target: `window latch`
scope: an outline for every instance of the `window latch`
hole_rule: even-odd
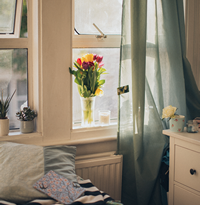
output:
[[[107,38],[107,35],[106,35],[99,29],[95,23],[93,23],[93,26],[99,31],[101,35],[96,35],[96,38],[99,39]]]

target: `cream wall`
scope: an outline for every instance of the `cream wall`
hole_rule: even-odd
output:
[[[200,1],[198,0],[186,0],[186,9],[185,13],[186,27],[186,39],[187,53],[187,57],[191,65],[197,85],[200,91]]]

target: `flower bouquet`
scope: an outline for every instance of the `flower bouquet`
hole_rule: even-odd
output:
[[[82,57],[77,59],[74,63],[74,67],[78,70],[73,70],[69,68],[70,73],[75,76],[75,80],[74,81],[77,85],[79,94],[80,94],[81,99],[82,113],[82,126],[86,126],[86,127],[95,125],[94,124],[94,112],[95,96],[101,96],[103,95],[103,91],[101,88],[102,86],[105,82],[105,80],[100,80],[101,73],[102,74],[106,74],[106,70],[107,69],[103,68],[104,64],[102,61],[104,56],[100,56],[95,54],[87,54]]]
[[[162,119],[166,118],[170,118],[169,119],[170,130],[174,132],[182,132],[184,128],[185,120],[185,116],[176,114],[177,108],[170,105],[166,107],[163,110],[162,115]]]

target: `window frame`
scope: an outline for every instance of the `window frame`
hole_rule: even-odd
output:
[[[75,8],[74,3],[75,5],[75,0],[72,0],[72,49],[77,48],[120,48],[121,40],[121,35],[116,34],[114,35],[109,35],[108,34],[106,38],[97,39],[97,35],[86,34],[82,35],[76,35],[74,31],[75,25]],[[72,94],[73,86],[72,75],[71,78],[71,100],[72,98],[71,107],[71,138],[74,139],[84,138],[83,139],[94,137],[94,136],[99,137],[109,137],[113,136],[113,137],[117,135],[117,120],[115,124],[110,123],[112,124],[111,125],[102,127],[101,126],[97,126],[89,128],[82,128],[74,129],[72,120],[73,118],[73,99]],[[100,32],[99,35],[101,35]]]
[[[15,23],[17,23],[17,27],[15,24],[15,30],[14,34],[4,35],[5,34],[0,35],[0,49],[27,49],[28,51],[27,63],[28,71],[28,76],[27,74],[28,82],[28,99],[29,107],[30,105],[33,109],[38,110],[39,103],[38,94],[39,94],[37,90],[38,86],[39,79],[38,76],[38,57],[36,54],[38,48],[37,37],[38,39],[37,34],[38,30],[36,25],[35,24],[38,20],[38,18],[37,13],[38,15],[37,8],[38,2],[36,1],[27,0],[27,25],[28,37],[26,38],[20,38],[21,22],[23,2],[23,0],[17,0],[16,9],[16,16]],[[39,114],[37,118],[38,118],[36,122],[36,132],[39,133],[41,132],[41,115]],[[9,135],[12,136],[16,135],[21,136],[19,135],[23,136],[17,131],[13,131],[11,129]],[[33,136],[38,136],[38,134],[34,133]]]
[[[14,28],[14,32],[12,33],[0,34],[0,39],[3,38],[19,38],[20,34],[21,26],[21,20],[22,12],[23,4],[23,0],[16,0],[16,8],[15,13]]]
[[[28,11],[28,38],[11,39],[5,38],[0,38],[0,48],[24,48],[28,48],[28,96],[29,104],[33,109],[37,111],[38,115],[35,121],[36,127],[36,132],[27,134],[23,134],[14,132],[10,132],[8,136],[0,138],[0,141],[10,141],[20,143],[40,145],[44,146],[53,145],[67,145],[88,146],[91,144],[97,143],[95,146],[102,142],[106,142],[105,150],[115,147],[117,135],[116,131],[117,125],[112,134],[110,128],[110,127],[99,128],[100,132],[91,129],[88,136],[88,129],[75,132],[72,129],[72,108],[72,94],[71,90],[72,86],[72,79],[68,69],[72,64],[72,0],[67,1],[65,0],[27,0],[28,4],[27,13]],[[96,148],[92,146],[90,150],[96,150]],[[103,152],[104,148],[103,146],[101,150]],[[83,138],[82,133],[85,133]],[[95,134],[100,133],[99,136]]]

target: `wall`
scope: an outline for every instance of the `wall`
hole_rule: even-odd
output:
[[[185,13],[186,27],[186,41],[187,53],[187,57],[191,65],[197,85],[200,91],[200,1],[198,0],[186,0],[186,9]]]

